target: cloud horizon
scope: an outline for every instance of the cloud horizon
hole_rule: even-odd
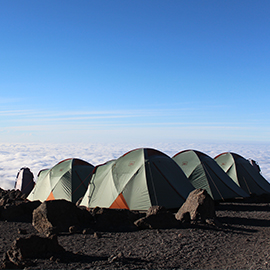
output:
[[[88,162],[95,166],[106,162],[113,159],[117,159],[128,151],[138,148],[154,148],[166,154],[171,157],[182,150],[193,149],[203,152],[213,158],[219,154],[226,152],[234,152],[239,154],[245,158],[251,158],[257,161],[261,168],[262,174],[269,182],[270,178],[270,144],[245,144],[225,143],[221,144],[215,143],[155,143],[143,143],[139,144],[135,143],[95,144],[85,144],[81,143],[67,144],[42,144],[4,143],[0,144],[0,187],[4,189],[13,189],[17,172],[23,167],[29,167],[36,179],[38,172],[43,169],[52,167],[62,160],[69,158],[79,158]]]

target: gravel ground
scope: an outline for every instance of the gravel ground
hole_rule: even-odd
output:
[[[270,203],[220,203],[216,208],[216,213],[221,226],[197,225],[191,225],[185,228],[162,230],[144,230],[133,232],[103,232],[96,234],[63,234],[58,237],[59,244],[68,251],[65,256],[42,259],[32,259],[34,265],[26,268],[30,269],[116,269],[202,269],[270,269]],[[38,234],[30,223],[0,221],[0,257],[9,249],[12,241],[18,237],[23,237],[19,234],[18,229],[25,229],[28,234]]]

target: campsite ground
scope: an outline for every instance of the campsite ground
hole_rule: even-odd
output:
[[[270,268],[270,203],[245,203],[241,202],[220,203],[215,210],[221,226],[216,227],[203,225],[178,229],[156,230],[144,230],[133,232],[103,232],[96,236],[92,234],[65,234],[58,237],[59,244],[68,251],[65,256],[59,258],[53,257],[46,259],[35,259],[31,261],[35,264],[26,268],[29,269],[87,269],[91,268],[102,269],[169,269],[173,268],[192,269],[265,269]],[[18,232],[19,228],[27,230],[27,234],[38,234],[30,223],[0,221],[0,256],[9,249],[12,241],[20,236]]]

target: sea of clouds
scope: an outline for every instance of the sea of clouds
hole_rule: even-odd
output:
[[[203,152],[213,158],[219,154],[225,152],[234,152],[248,159],[250,158],[257,161],[261,169],[262,175],[270,182],[270,144],[247,144],[225,143],[221,144],[215,143],[161,143],[135,144],[48,144],[11,144],[5,143],[0,145],[0,187],[4,189],[13,189],[17,173],[23,167],[28,167],[33,173],[36,179],[38,173],[41,169],[50,168],[66,158],[79,158],[88,162],[95,166],[110,160],[118,158],[127,152],[134,149],[143,147],[154,148],[165,153],[171,157],[177,153],[184,150],[191,149],[197,150]]]

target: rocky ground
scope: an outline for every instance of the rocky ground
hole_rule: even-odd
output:
[[[60,255],[51,254],[45,258],[35,258],[23,267],[29,269],[87,269],[91,268],[98,269],[175,269],[270,269],[270,202],[223,202],[216,206],[216,214],[219,225],[189,225],[176,229],[151,229],[128,232],[104,232],[85,234],[80,233],[76,234],[64,233],[58,235],[58,243],[67,251]],[[10,248],[12,241],[17,238],[33,234],[38,234],[30,222],[8,222],[1,220],[0,225],[0,258]]]

